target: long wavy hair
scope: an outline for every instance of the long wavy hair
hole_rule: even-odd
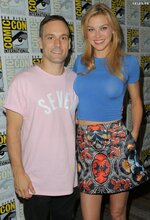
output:
[[[109,7],[102,3],[98,3],[90,7],[86,13],[82,18],[81,23],[81,27],[84,43],[85,43],[84,50],[82,57],[82,63],[88,68],[88,72],[87,73],[94,69],[95,69],[94,58],[94,51],[87,38],[87,28],[90,18],[99,15],[105,15],[110,25],[113,30],[112,41],[111,39],[110,49],[108,55],[106,56],[107,60],[107,64],[110,71],[110,72],[118,77],[123,80],[124,78],[121,70],[122,64],[122,57],[124,56],[123,43],[124,43],[123,38],[123,33],[120,25],[116,17],[113,13],[111,9]]]

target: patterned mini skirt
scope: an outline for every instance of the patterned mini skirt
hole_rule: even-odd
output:
[[[136,143],[130,131],[126,127],[121,120],[116,122],[103,124],[91,125],[78,125],[77,130],[77,152],[78,170],[79,184],[80,192],[84,192],[90,194],[107,194],[116,193],[120,192],[127,191],[143,183],[149,179],[147,173],[144,168],[137,154],[136,147]]]

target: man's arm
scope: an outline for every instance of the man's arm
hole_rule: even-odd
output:
[[[19,197],[25,198],[27,199],[32,197],[32,194],[36,193],[35,192],[31,181],[29,177],[26,173],[24,169],[22,161],[21,142],[21,137],[20,139],[21,134],[21,130],[23,122],[23,118],[20,114],[7,109],[6,111],[7,119],[7,142],[8,152],[11,163],[14,178],[14,182],[15,190]]]

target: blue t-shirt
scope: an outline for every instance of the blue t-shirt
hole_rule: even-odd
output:
[[[122,70],[125,80],[121,80],[116,76],[111,73],[110,72],[107,67],[105,58],[95,58],[94,60],[96,68],[87,74],[82,74],[88,71],[86,66],[81,63],[81,55],[77,56],[73,69],[77,73],[77,77],[74,83],[74,89],[78,97],[79,101],[77,111],[77,119],[83,120],[96,121],[106,122],[108,121],[117,120],[122,118],[122,111],[123,101],[127,86],[127,84],[132,84],[139,80],[140,70],[138,61],[136,57],[132,55],[127,55],[124,57]]]

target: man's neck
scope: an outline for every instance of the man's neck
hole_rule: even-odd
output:
[[[53,63],[49,63],[42,61],[39,65],[40,68],[46,72],[52,75],[62,75],[64,71],[64,64],[63,63],[61,64]]]

